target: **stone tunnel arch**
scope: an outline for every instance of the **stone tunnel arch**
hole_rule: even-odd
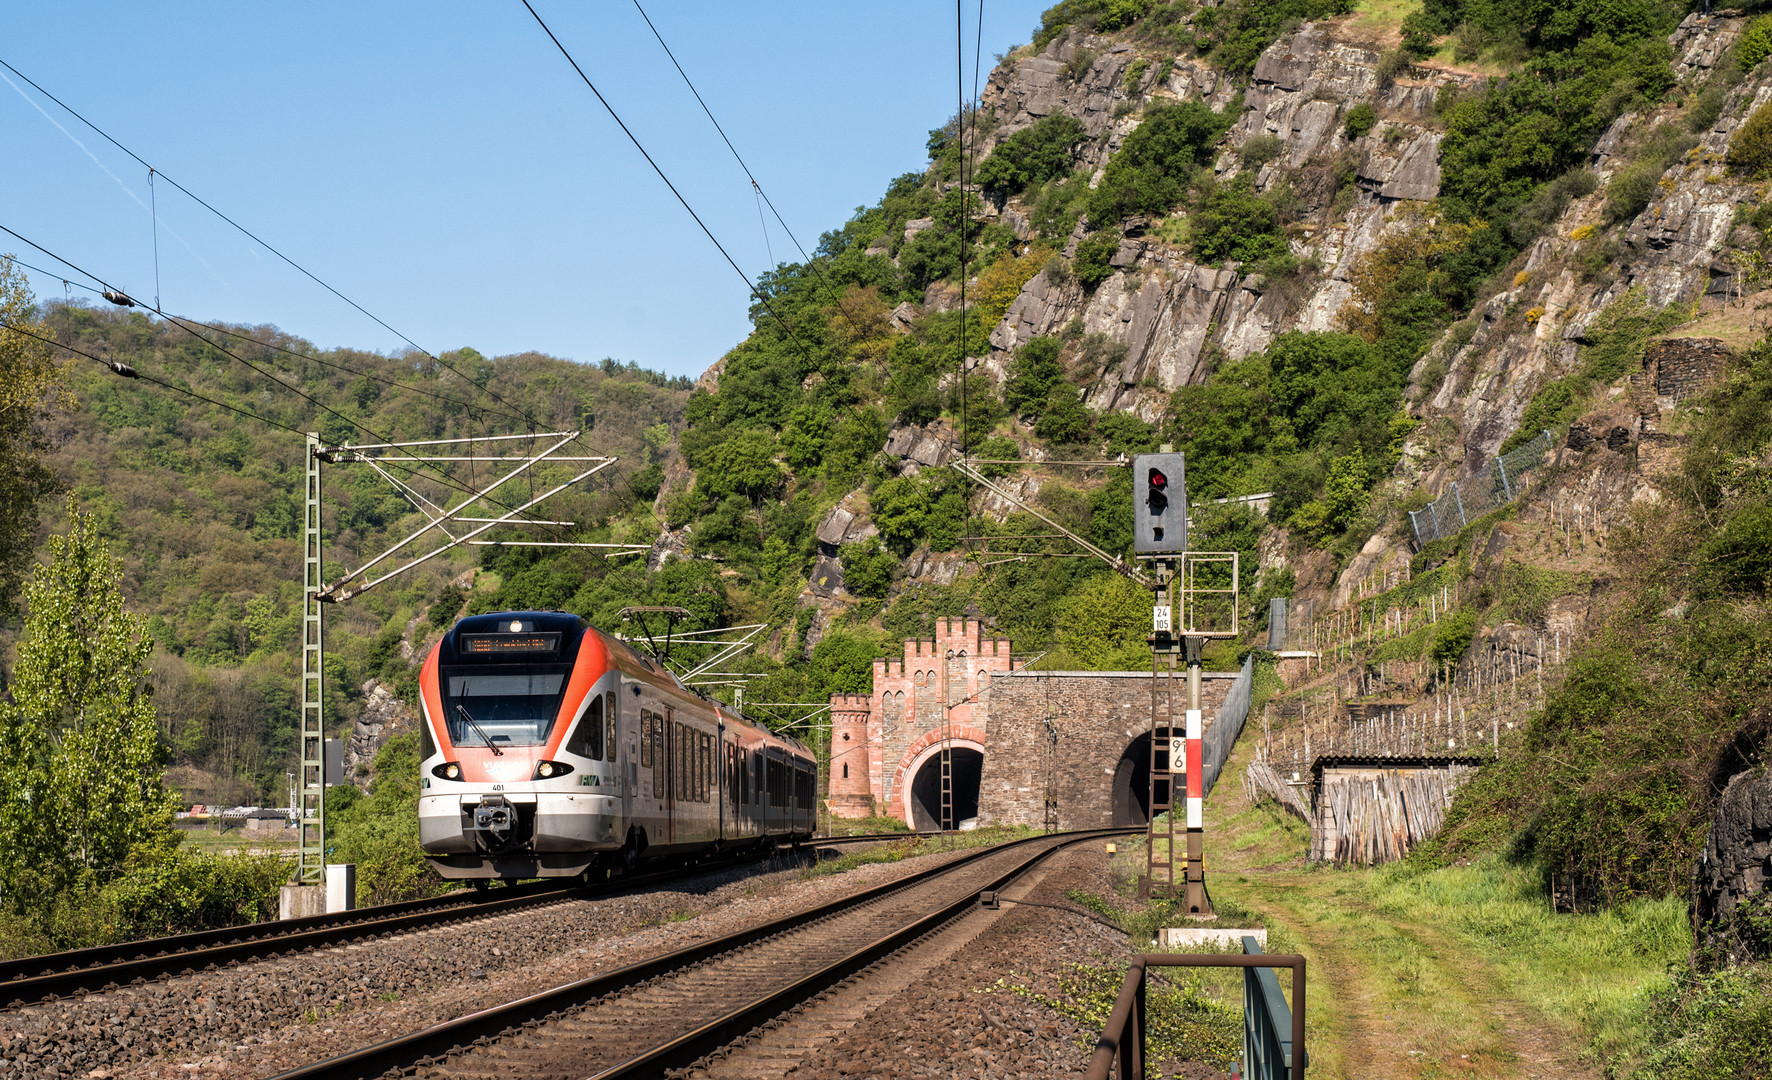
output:
[[[1150,818],[1150,732],[1135,737],[1124,750],[1114,770],[1112,813],[1112,825],[1117,826],[1140,826],[1148,823]],[[1159,769],[1167,767],[1167,749],[1160,749]],[[1169,736],[1168,727],[1158,727],[1157,736],[1166,742]],[[1159,775],[1159,786],[1167,783],[1166,777]],[[1159,800],[1164,799],[1166,792],[1159,790]]]
[[[941,826],[941,746],[935,745],[924,751],[904,773],[909,779],[905,787],[905,821],[914,829],[921,831],[938,830]],[[955,739],[951,741],[952,753],[954,809],[954,825],[978,816],[985,747],[970,739]]]

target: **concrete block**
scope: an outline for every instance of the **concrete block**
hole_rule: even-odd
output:
[[[1243,936],[1253,936],[1265,950],[1267,942],[1266,929],[1245,929],[1210,927],[1183,927],[1179,928],[1163,928],[1159,930],[1158,942],[1161,947],[1170,948],[1211,944],[1241,950]]]
[[[325,868],[325,909],[327,913],[355,910],[356,877],[354,864],[327,864]]]
[[[279,920],[285,920],[326,914],[325,889],[321,886],[286,885],[281,888],[279,900]]]

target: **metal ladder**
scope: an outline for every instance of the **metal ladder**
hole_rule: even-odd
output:
[[[1149,820],[1147,831],[1149,876],[1147,886],[1150,899],[1173,898],[1179,895],[1176,886],[1176,776],[1186,774],[1176,772],[1171,748],[1176,742],[1175,675],[1176,659],[1173,651],[1154,656],[1152,692],[1152,728],[1150,736],[1149,785]]]
[[[299,836],[297,884],[318,885],[324,882],[324,807],[323,628],[322,607],[318,594],[324,586],[321,561],[321,442],[317,433],[308,433],[306,449],[306,492],[304,512],[304,607],[302,657],[300,679],[300,755],[298,828]]]

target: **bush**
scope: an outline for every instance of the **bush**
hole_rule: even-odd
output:
[[[1044,405],[1053,388],[1063,377],[1063,369],[1058,360],[1061,347],[1057,338],[1039,337],[1022,344],[1008,366],[1008,375],[1004,387],[1004,398],[1008,407],[1018,415],[1029,415]]]
[[[1464,610],[1442,618],[1435,628],[1430,653],[1435,663],[1456,663],[1463,657],[1474,639],[1477,617],[1474,611]]]
[[[979,166],[976,179],[986,190],[999,195],[1020,193],[1030,186],[1066,176],[1071,170],[1075,148],[1086,136],[1081,122],[1065,114],[1053,114],[1009,136]]]
[[[898,561],[874,539],[842,545],[840,549],[844,586],[849,592],[866,599],[883,600],[890,588]]]
[[[1757,503],[1745,507],[1733,515],[1700,550],[1699,561],[1713,587],[1730,592],[1763,592],[1772,587],[1772,505]]]
[[[1099,226],[1117,222],[1132,213],[1163,214],[1183,199],[1193,170],[1211,161],[1213,149],[1241,112],[1240,103],[1217,112],[1198,99],[1178,104],[1153,104],[1138,127],[1127,136],[1119,152],[1109,161],[1099,185],[1089,197],[1088,209],[1091,222]]]
[[[1768,55],[1772,55],[1772,16],[1762,15],[1751,22],[1738,40],[1737,47],[1737,58],[1743,71],[1753,71]]]
[[[1061,381],[1051,388],[1043,412],[1035,426],[1035,433],[1041,438],[1057,444],[1081,443],[1090,436],[1094,415],[1082,404],[1078,390],[1066,382]]]
[[[328,793],[329,860],[357,864],[357,900],[360,905],[382,904],[436,895],[447,888],[419,848],[417,818],[420,751],[417,732],[392,737],[377,753],[370,796],[363,798],[350,788],[332,788]],[[340,804],[334,812],[332,799]]]
[[[1120,239],[1117,231],[1100,231],[1079,244],[1072,265],[1077,280],[1087,289],[1092,290],[1115,272],[1110,261],[1118,251]]]
[[[432,627],[440,629],[450,626],[466,600],[466,592],[455,584],[446,584],[441,590],[430,608],[428,621]]]
[[[1345,133],[1349,139],[1357,139],[1367,134],[1377,122],[1377,113],[1375,107],[1368,103],[1362,103],[1352,107],[1348,112],[1344,126]]]
[[[1231,259],[1246,263],[1286,251],[1286,244],[1280,232],[1278,214],[1271,203],[1255,194],[1252,179],[1246,173],[1228,183],[1215,186],[1192,217],[1191,224],[1196,253],[1202,261],[1209,262]]]
[[[1742,126],[1731,138],[1727,153],[1727,162],[1733,168],[1749,177],[1760,178],[1772,174],[1772,105],[1764,105],[1754,111]]]
[[[1284,149],[1283,140],[1277,135],[1265,133],[1248,138],[1240,149],[1240,157],[1246,167],[1257,168],[1279,157]]]

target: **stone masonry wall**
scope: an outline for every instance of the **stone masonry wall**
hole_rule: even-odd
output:
[[[1676,338],[1649,342],[1646,352],[1646,365],[1653,374],[1656,396],[1679,401],[1694,396],[1708,386],[1724,369],[1732,355],[1721,340],[1713,338]]]
[[[997,680],[990,692],[979,816],[981,824],[1018,824],[1038,827],[1043,824],[1049,748],[1045,719],[1050,714],[1058,736],[1056,751],[1059,827],[1067,830],[1111,826],[1116,772],[1129,745],[1151,728],[1151,676],[1141,672],[1020,672]],[[1206,673],[1202,689],[1202,707],[1209,728],[1237,673]]]

